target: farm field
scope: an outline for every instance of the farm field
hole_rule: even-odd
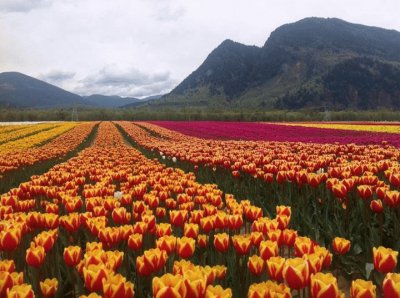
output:
[[[0,297],[285,297],[400,297],[400,266],[397,261],[400,248],[400,123],[266,123],[234,122],[181,122],[165,121],[137,122],[117,121],[113,122],[70,122],[6,125],[0,127]]]

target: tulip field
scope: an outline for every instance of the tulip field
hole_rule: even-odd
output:
[[[400,266],[397,261],[400,248],[400,123],[338,122],[333,123],[191,122],[158,121],[140,122],[116,121],[112,122],[77,122],[35,123],[0,126],[0,297],[105,297],[208,298],[214,297],[285,298],[294,297],[327,298],[348,297],[353,298],[400,297]]]

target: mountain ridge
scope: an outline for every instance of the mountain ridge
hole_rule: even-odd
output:
[[[270,35],[262,47],[248,46],[229,40],[224,41],[210,53],[201,65],[160,101],[161,105],[177,105],[182,104],[196,106],[218,105],[223,106],[227,104],[234,107],[294,109],[305,108],[340,109],[376,109],[376,102],[384,108],[400,108],[400,102],[400,80],[397,76],[400,59],[400,32],[381,28],[350,23],[336,18],[320,18],[312,17],[278,27]],[[377,80],[382,84],[374,84],[374,89],[369,88],[367,93],[359,90],[362,78],[371,83]],[[351,73],[354,68],[361,73],[347,77],[346,83],[339,76],[338,70]],[[387,82],[382,78],[387,75],[394,88],[387,88]],[[334,86],[343,88],[338,92],[332,89]],[[310,94],[310,100],[303,99]],[[376,95],[379,99],[374,102]]]

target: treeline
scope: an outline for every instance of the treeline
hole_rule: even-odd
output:
[[[32,109],[0,109],[0,121],[69,121],[78,119],[80,121],[109,120],[184,120],[188,121],[203,120],[228,121],[400,121],[400,113],[395,111],[387,110],[351,111],[353,110],[337,111],[299,110],[295,111],[291,110],[272,110],[264,111],[260,110],[210,109],[183,108],[179,109],[169,109],[78,109],[75,115],[71,109],[48,109],[44,110]]]

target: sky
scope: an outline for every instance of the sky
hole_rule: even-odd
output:
[[[400,0],[359,1],[347,0],[324,1],[318,0],[218,0],[0,0],[0,71],[17,71],[40,79],[80,95],[101,94],[137,97],[141,98],[152,95],[167,93],[198,67],[206,59],[207,55],[223,41],[228,38],[248,45],[263,46],[271,32],[281,25],[294,22],[306,17],[336,17],[351,22],[397,30],[400,31]]]

